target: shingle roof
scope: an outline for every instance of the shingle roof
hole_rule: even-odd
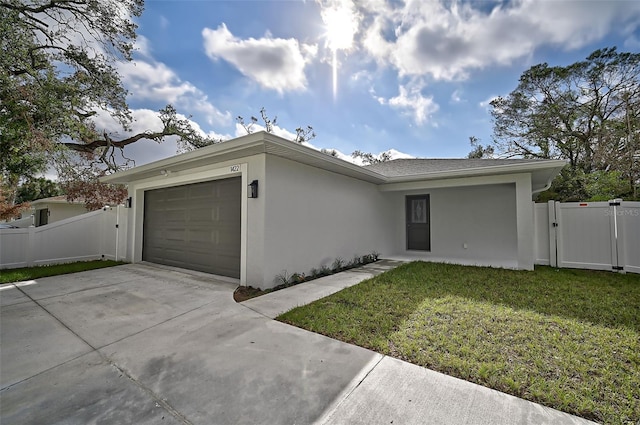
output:
[[[61,196],[56,196],[47,198],[43,198],[35,200],[30,202],[31,204],[50,203],[59,203],[80,204],[84,204],[84,199],[77,199],[73,201],[68,201],[66,195],[59,195]]]
[[[436,172],[441,172],[474,169],[500,166],[522,164],[539,162],[541,160],[533,159],[396,159],[363,167],[388,177],[394,177],[426,174]]]

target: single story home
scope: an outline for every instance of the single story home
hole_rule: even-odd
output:
[[[362,167],[268,133],[259,132],[103,177],[102,182],[127,184],[129,196],[127,259],[132,262],[146,261],[202,271],[238,279],[240,284],[264,288],[275,286],[277,275],[308,272],[341,258],[348,261],[355,256],[378,252],[385,258],[417,259],[530,270],[534,267],[534,228],[533,195],[547,188],[565,163],[557,160],[489,159],[401,159]]]
[[[55,222],[79,215],[84,214],[88,212],[82,201],[68,201],[65,195],[57,196],[30,201],[31,208],[20,215],[22,219],[32,216],[33,220],[32,224],[37,227]]]

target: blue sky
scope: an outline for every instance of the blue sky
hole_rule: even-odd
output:
[[[143,16],[139,20],[139,38],[134,62],[119,67],[136,120],[134,131],[158,128],[153,112],[170,102],[208,135],[229,139],[246,133],[236,125],[235,116],[257,116],[263,106],[271,117],[277,116],[277,132],[287,137],[299,126],[312,125],[318,136],[311,142],[317,148],[336,149],[346,155],[357,149],[375,154],[392,149],[415,157],[464,157],[470,151],[469,136],[477,136],[484,143],[491,141],[492,125],[487,103],[495,96],[507,94],[515,88],[521,73],[541,61],[560,66],[574,63],[600,47],[618,46],[619,51],[640,51],[640,2],[619,0],[565,1],[405,1],[394,0],[286,1],[207,1],[147,0]],[[157,145],[146,140],[129,150],[138,165],[175,154],[175,143]]]

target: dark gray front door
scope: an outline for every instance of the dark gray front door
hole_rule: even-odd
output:
[[[168,265],[232,277],[239,278],[240,274],[241,191],[241,177],[233,178],[145,191],[145,207],[143,233],[143,260]]]
[[[430,202],[429,195],[406,196],[406,228],[407,250],[417,250],[430,251]]]

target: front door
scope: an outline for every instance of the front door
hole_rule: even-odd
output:
[[[430,208],[429,195],[415,195],[406,197],[406,228],[407,250],[415,250],[430,251]]]

